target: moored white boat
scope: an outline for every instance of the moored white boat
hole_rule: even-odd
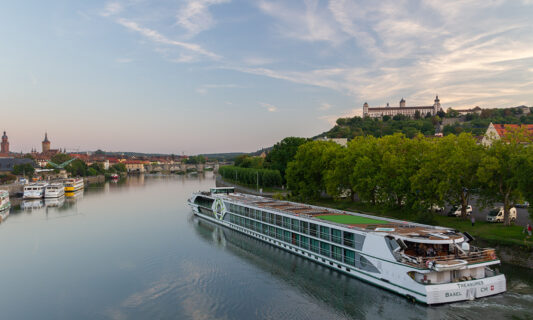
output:
[[[45,198],[56,198],[63,197],[65,193],[64,186],[62,183],[53,183],[46,186],[45,191]]]
[[[38,183],[33,183],[29,184],[24,187],[23,199],[39,199],[44,197],[45,191],[46,186],[47,187],[48,183],[40,182]]]
[[[9,192],[6,190],[0,190],[0,211],[2,211],[9,210],[11,205],[10,203]]]
[[[481,249],[468,244],[470,237],[456,230],[348,212],[321,207],[236,193],[230,188],[214,188],[207,192],[195,193],[188,201],[195,215],[235,230],[323,265],[425,304],[439,304],[474,299],[506,292],[506,280],[504,275],[490,268],[500,263],[493,249]]]

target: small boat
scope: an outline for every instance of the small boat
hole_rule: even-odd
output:
[[[5,190],[0,190],[0,211],[2,211],[9,210],[9,209],[11,205],[10,203],[9,192]]]
[[[45,193],[45,189],[48,185],[48,183],[38,182],[40,183],[31,183],[24,187],[23,199],[38,199],[43,198]]]
[[[53,183],[47,186],[46,185],[45,194],[45,198],[56,198],[63,197],[65,193],[64,187],[62,183]]]
[[[117,180],[119,179],[119,175],[115,173],[114,173],[110,175],[110,178],[113,180]]]
[[[83,178],[69,178],[64,180],[64,190],[66,193],[70,193],[78,191],[83,189],[84,187],[84,183]]]

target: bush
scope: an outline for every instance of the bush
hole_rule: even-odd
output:
[[[242,184],[251,185],[257,185],[257,179],[259,179],[259,186],[264,187],[270,187],[281,186],[282,180],[280,172],[277,170],[259,169],[245,168],[233,166],[223,166],[219,168],[219,173],[223,178],[232,180]]]

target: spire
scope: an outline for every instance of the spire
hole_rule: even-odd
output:
[[[47,132],[45,132],[45,137],[43,142],[49,142],[47,135]]]

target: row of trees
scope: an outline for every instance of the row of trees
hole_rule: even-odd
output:
[[[304,199],[317,198],[326,194],[335,198],[350,196],[355,200],[396,207],[406,206],[423,211],[435,205],[442,206],[446,203],[461,204],[463,216],[466,216],[466,207],[472,195],[476,194],[485,207],[499,201],[504,204],[505,214],[505,223],[509,225],[509,210],[513,204],[528,199],[531,203],[533,199],[533,147],[523,143],[528,138],[522,132],[514,132],[506,141],[498,141],[488,148],[479,145],[471,134],[450,135],[443,138],[427,138],[420,135],[411,140],[401,133],[379,138],[368,136],[355,137],[345,148],[333,142],[317,141],[308,142],[299,147],[293,161],[288,164],[286,175],[288,186],[293,195]]]
[[[277,170],[262,169],[246,168],[234,166],[223,166],[219,168],[219,173],[223,178],[247,185],[258,185],[262,187],[274,187],[282,185],[282,178],[280,172]]]

